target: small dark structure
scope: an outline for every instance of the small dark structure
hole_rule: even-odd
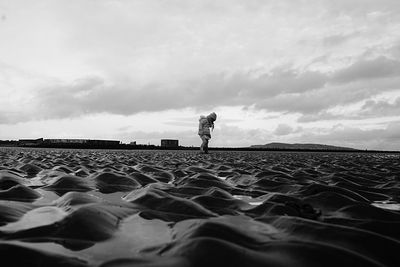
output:
[[[170,139],[162,139],[161,142],[161,147],[166,148],[178,148],[179,146],[179,142],[178,140]]]

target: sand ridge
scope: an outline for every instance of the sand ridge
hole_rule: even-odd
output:
[[[400,235],[398,231],[400,224],[400,156],[395,154],[270,152],[235,152],[213,151],[208,156],[192,151],[130,151],[0,148],[0,255],[5,266],[248,266],[400,266]]]

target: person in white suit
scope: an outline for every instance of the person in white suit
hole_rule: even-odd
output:
[[[205,116],[201,115],[199,119],[199,127],[198,134],[200,137],[202,141],[202,143],[200,147],[200,151],[204,153],[208,153],[208,145],[210,138],[211,140],[211,136],[210,127],[213,131],[214,127],[214,122],[216,121],[217,117],[216,113],[214,111],[207,116]]]

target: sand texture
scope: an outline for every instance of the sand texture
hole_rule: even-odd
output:
[[[193,151],[125,151],[0,148],[0,248],[1,266],[92,266],[111,267],[134,266],[333,266],[400,266],[400,154],[260,152],[216,152],[205,156]]]

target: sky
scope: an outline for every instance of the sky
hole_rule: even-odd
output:
[[[198,146],[201,142],[197,132],[199,117],[215,111],[218,115],[210,146],[238,147],[276,142],[297,143],[317,143],[365,149],[400,150],[400,2],[396,0],[167,0],[24,0],[0,0],[0,139],[41,138],[73,138],[108,139],[159,145],[162,138],[179,139],[181,145]]]

